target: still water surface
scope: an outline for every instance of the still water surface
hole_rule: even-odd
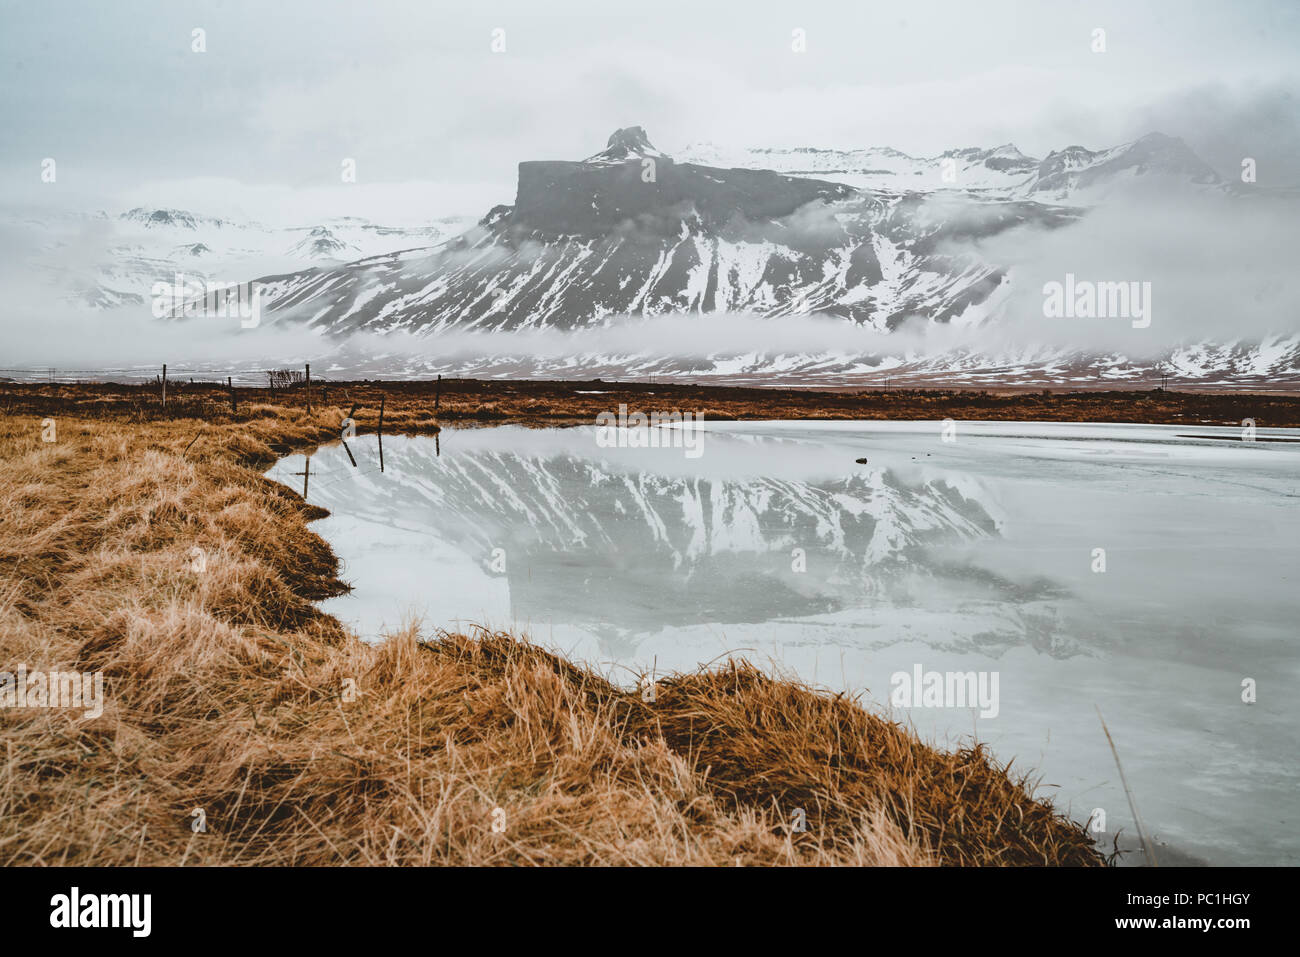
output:
[[[941,745],[977,736],[1002,760],[1041,773],[1042,793],[1081,821],[1105,811],[1105,841],[1135,828],[1096,709],[1110,727],[1141,813],[1166,862],[1300,864],[1300,447],[1298,430],[1261,430],[1251,444],[1233,427],[962,423],[949,443],[936,422],[709,423],[698,458],[679,448],[601,448],[594,428],[532,430],[513,427],[446,430],[438,437],[385,437],[361,436],[312,454],[307,499],[333,513],[313,526],[334,548],[355,591],[322,606],[371,641],[415,618],[429,629],[477,624],[527,630],[535,640],[627,683],[636,669],[689,670],[731,652],[829,688],[861,692]],[[996,699],[902,706],[900,674],[976,672]],[[280,461],[268,474],[302,491],[305,457]],[[1256,703],[1242,702],[1244,680],[1255,681]]]

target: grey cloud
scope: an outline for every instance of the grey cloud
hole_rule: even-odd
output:
[[[1133,137],[1152,130],[1175,131],[1228,181],[1240,181],[1242,159],[1249,157],[1256,160],[1259,186],[1300,187],[1300,80],[1242,87],[1218,83],[1176,92],[1136,111],[1129,127]]]
[[[1294,269],[1295,218],[1300,211],[1300,200],[1261,193],[1239,196],[1215,191],[1196,195],[1171,195],[1096,208],[1075,223],[1056,230],[1017,229],[977,244],[979,253],[990,261],[1011,263],[1011,294],[1005,305],[1005,324],[993,334],[1035,344],[1111,349],[1134,355],[1151,355],[1173,345],[1203,339],[1256,341],[1271,334],[1294,333],[1300,313],[1300,277]],[[1128,322],[1100,319],[1051,319],[1043,317],[1044,284],[1063,281],[1067,272],[1087,281],[1151,282],[1154,317],[1149,328],[1136,330]]]

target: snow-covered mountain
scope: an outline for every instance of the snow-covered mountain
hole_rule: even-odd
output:
[[[290,255],[312,260],[344,260],[360,252],[358,247],[339,239],[335,231],[327,226],[318,226],[310,229],[306,236],[293,245],[289,250]]]
[[[886,146],[852,150],[809,148],[760,148],[725,150],[708,143],[689,144],[679,155],[682,161],[714,166],[773,170],[789,175],[814,177],[842,183],[861,189],[903,192],[951,188],[1020,191],[1033,180],[1039,161],[1023,154],[1012,144],[992,149],[971,148],[948,151],[935,157],[914,157]]]
[[[154,209],[136,207],[122,214],[119,218],[125,223],[131,223],[150,230],[186,230],[191,231],[220,229],[232,224],[217,218],[198,216],[184,210],[162,208]]]
[[[1047,234],[1156,193],[1247,201],[1179,140],[1156,133],[1104,151],[1072,146],[1038,160],[1009,145],[915,158],[894,150],[755,149],[731,153],[696,145],[675,158],[656,148],[641,127],[627,127],[585,160],[522,161],[514,204],[497,206],[476,223],[439,219],[417,229],[385,227],[352,217],[281,230],[173,209],[134,208],[118,217],[86,216],[45,244],[42,264],[68,297],[102,308],[146,305],[152,285],[182,272],[188,279],[263,283],[262,324],[309,329],[336,374],[606,377],[662,375],[741,383],[852,384],[881,380],[1000,385],[1150,383],[1165,373],[1196,381],[1262,385],[1300,382],[1300,338],[1280,315],[1280,334],[1251,342],[1226,326],[1222,338],[1186,340],[1140,357],[1027,342],[1009,349],[1005,337],[982,333],[1005,317],[1013,298],[1017,244],[990,242],[1028,226]],[[752,341],[747,329],[723,345],[700,348],[718,314],[764,320],[844,320],[844,328],[878,335],[835,350],[804,341],[794,348]],[[645,344],[610,346],[599,332],[664,317],[689,317],[697,326],[676,329],[677,350],[647,326]],[[936,355],[881,343],[904,324],[911,330],[961,331],[963,344]],[[430,342],[429,348],[352,349],[348,338],[360,332],[383,336],[399,331]],[[509,334],[523,331],[578,336],[548,356]],[[94,233],[104,250],[90,268],[76,231]],[[478,336],[471,348],[447,348],[451,333]],[[62,264],[64,248],[76,249],[75,267]]]
[[[787,351],[755,349],[740,338],[734,346],[701,356],[678,356],[623,350],[576,349],[563,355],[538,355],[503,338],[495,351],[459,351],[360,348],[350,339],[312,357],[313,367],[334,378],[432,378],[435,374],[464,378],[603,380],[611,382],[653,377],[694,383],[768,387],[775,385],[884,387],[887,379],[894,387],[1040,388],[1047,386],[1074,388],[1155,388],[1165,375],[1173,385],[1233,389],[1300,389],[1300,333],[1254,341],[1194,342],[1166,348],[1148,356],[1028,344],[1019,347],[955,348],[932,354],[906,349],[868,353],[808,349]]]
[[[1030,223],[1050,227],[1074,220],[1076,210],[1023,200],[972,201],[954,216],[941,196],[867,192],[841,184],[769,171],[680,163],[653,148],[640,127],[615,131],[606,149],[583,161],[521,162],[515,204],[494,208],[472,231],[440,246],[262,280],[272,320],[297,320],[332,336],[401,330],[427,335],[446,330],[576,329],[598,326],[617,316],[741,312],[762,316],[821,314],[888,331],[912,315],[937,323],[978,321],[1004,275],[1003,265],[980,260],[970,241]]]
[[[614,131],[605,149],[579,161],[523,161],[514,205],[496,207],[466,234],[437,246],[264,279],[270,322],[298,322],[338,343],[357,332],[440,337],[437,359],[406,353],[387,357],[404,374],[587,376],[670,375],[739,382],[820,384],[882,378],[921,382],[1105,384],[1155,382],[1163,372],[1206,381],[1295,382],[1300,376],[1300,336],[1183,342],[1142,358],[1029,343],[1008,353],[1006,346],[968,347],[933,355],[877,348],[870,355],[811,347],[798,351],[737,345],[703,352],[688,341],[676,355],[655,340],[640,348],[575,347],[557,358],[538,355],[500,334],[471,356],[448,351],[446,333],[602,330],[634,317],[697,316],[703,334],[710,314],[739,314],[760,319],[812,316],[846,319],[854,328],[890,334],[902,325],[975,329],[1002,316],[1016,262],[988,259],[988,241],[1026,225],[1049,231],[1081,221],[1099,204],[1126,203],[1145,191],[1229,189],[1182,141],[1155,133],[1107,151],[1071,147],[1037,160],[1008,145],[989,150],[958,150],[919,161],[893,150],[753,150],[738,158],[696,148],[685,162],[656,149],[640,126]]]
[[[771,170],[797,176],[809,176],[850,185],[858,189],[903,192],[928,192],[938,190],[976,191],[1004,199],[1026,198],[1066,205],[1092,205],[1105,199],[1111,190],[1136,181],[1143,186],[1162,184],[1211,188],[1222,187],[1221,178],[1180,139],[1153,132],[1132,142],[1096,151],[1073,145],[1040,159],[1025,155],[1012,143],[990,149],[972,148],[950,150],[933,157],[914,157],[887,147],[847,150],[809,148],[721,150],[710,144],[690,144],[680,156],[681,161],[721,166]]]
[[[471,226],[473,221],[455,218],[435,219],[420,227],[387,227],[356,217],[340,217],[309,227],[271,227],[255,222],[237,222],[178,209],[137,207],[114,217],[102,212],[86,215],[53,214],[43,217],[11,217],[9,224],[31,238],[34,267],[46,273],[65,299],[96,308],[147,305],[154,283],[173,281],[177,272],[197,281],[243,282],[264,274],[301,268],[304,263],[339,264],[353,259],[439,243]]]
[[[1096,152],[1077,146],[1049,154],[1040,164],[1034,176],[1030,192],[1036,196],[1045,195],[1056,201],[1098,202],[1115,189],[1136,183],[1147,185],[1157,182],[1163,186],[1187,185],[1219,189],[1224,185],[1218,174],[1204,162],[1180,139],[1153,133],[1120,147]]]

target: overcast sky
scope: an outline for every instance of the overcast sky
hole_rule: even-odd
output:
[[[0,116],[0,200],[10,206],[64,204],[74,208],[172,205],[210,214],[284,222],[351,214],[407,222],[474,213],[513,199],[516,164],[523,159],[579,158],[599,150],[614,127],[640,124],[666,152],[700,140],[724,146],[891,146],[915,154],[1012,142],[1033,156],[1076,143],[1098,149],[1156,130],[1181,137],[1229,177],[1245,155],[1258,159],[1260,184],[1300,183],[1300,2],[1100,2],[917,2],[701,2],[439,2],[122,0],[111,3],[0,0]],[[46,156],[57,160],[57,184],[41,184],[39,167]],[[339,180],[343,158],[356,159],[357,184]],[[1091,52],[1093,29],[1106,29],[1106,53]],[[795,28],[806,30],[807,53],[791,51]],[[206,30],[206,53],[191,50],[193,29]],[[505,29],[505,53],[491,52],[493,29]]]

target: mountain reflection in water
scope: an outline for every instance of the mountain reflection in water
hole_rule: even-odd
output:
[[[1300,771],[1292,760],[1300,700],[1279,690],[1300,677],[1294,640],[1300,533],[1299,447],[1291,430],[1259,430],[1259,442],[1242,442],[1237,428],[1008,423],[958,423],[954,442],[944,442],[938,422],[707,423],[701,458],[687,459],[682,448],[601,448],[594,428],[532,430],[515,427],[449,430],[429,438],[384,437],[382,473],[376,436],[366,435],[279,462],[269,473],[332,512],[312,527],[333,546],[355,591],[321,605],[372,641],[418,617],[426,633],[478,623],[515,630],[620,682],[636,671],[684,671],[733,653],[824,687],[864,694],[871,707],[890,707],[924,736],[947,742],[974,735],[999,757],[1040,771],[1051,795],[1082,822],[1098,807],[1107,811],[1107,835],[1134,830],[1096,712],[1100,710],[1123,752],[1126,773],[1166,858],[1224,863],[1300,863],[1300,836],[1286,824],[1300,809]],[[893,677],[920,671],[978,674],[1001,698],[983,713],[957,705],[892,701]],[[1244,704],[1244,679],[1258,681],[1259,700]]]

